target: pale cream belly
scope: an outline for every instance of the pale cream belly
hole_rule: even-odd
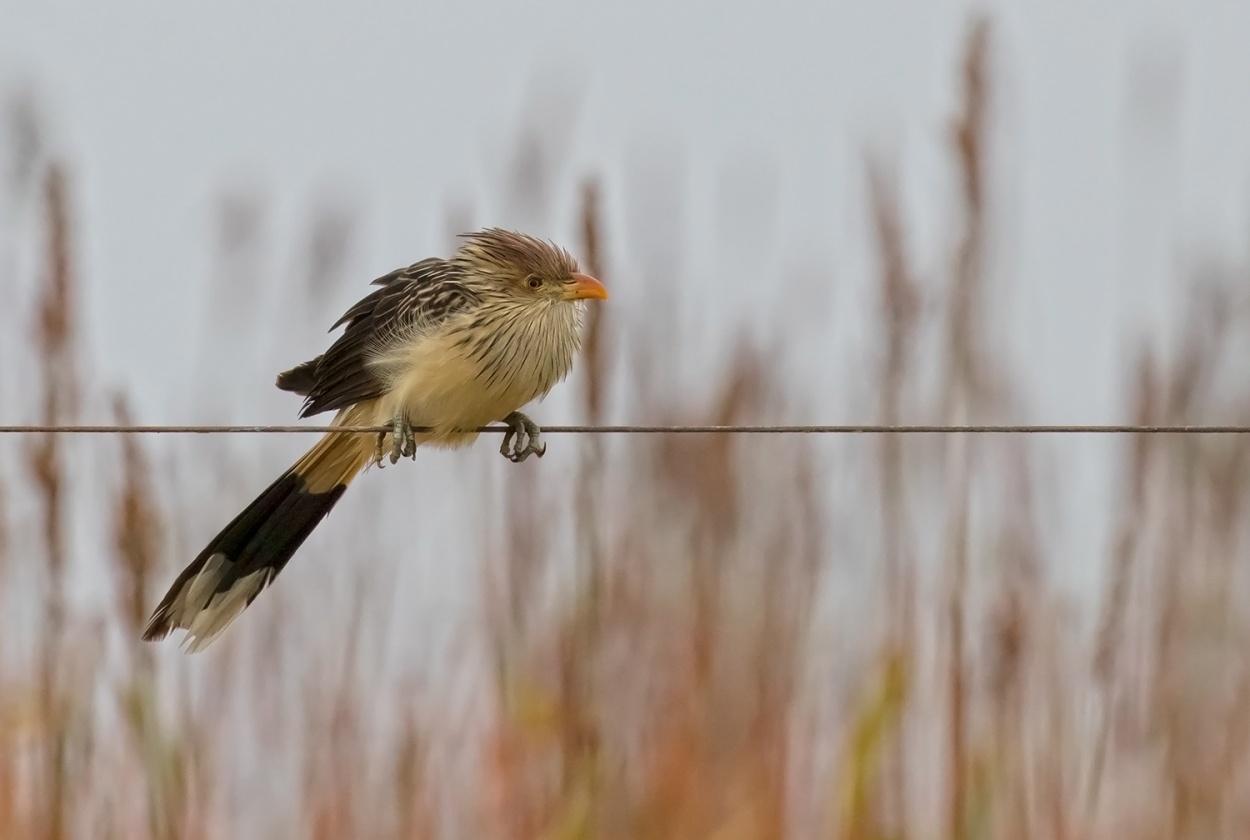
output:
[[[527,381],[525,377],[498,378],[493,383],[481,363],[448,340],[432,339],[420,343],[401,356],[383,360],[381,364],[390,370],[391,385],[386,395],[377,401],[375,422],[380,425],[388,424],[401,409],[414,427],[430,427],[433,431],[418,434],[418,443],[443,447],[456,447],[470,444],[477,438],[476,428],[502,419],[544,393],[543,383]]]

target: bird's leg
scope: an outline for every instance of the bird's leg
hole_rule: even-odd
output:
[[[415,435],[410,422],[405,412],[399,411],[392,420],[392,446],[390,456],[390,460],[393,465],[402,457],[415,457],[416,447]]]
[[[502,455],[515,463],[520,463],[531,455],[536,455],[541,458],[545,454],[546,444],[539,444],[540,428],[536,423],[520,412],[514,411],[504,418],[504,423],[508,426],[500,450]]]

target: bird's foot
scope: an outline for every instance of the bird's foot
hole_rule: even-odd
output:
[[[535,455],[541,458],[545,453],[546,445],[539,443],[540,427],[524,414],[514,411],[504,418],[504,423],[508,426],[499,452],[514,463],[520,463],[531,455]]]
[[[392,422],[392,445],[390,455],[390,462],[395,465],[401,457],[411,457],[415,459],[416,443],[414,432],[406,414],[396,414]]]

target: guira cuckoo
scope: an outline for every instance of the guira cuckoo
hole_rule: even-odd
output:
[[[342,496],[350,482],[367,466],[414,455],[420,445],[457,448],[474,442],[479,426],[501,420],[509,426],[500,451],[515,463],[545,451],[538,426],[518,409],[545,394],[569,372],[580,343],[580,323],[585,300],[609,297],[602,283],[581,271],[566,250],[520,233],[489,228],[466,236],[451,259],[428,258],[374,280],[378,288],[352,307],[331,328],[345,330],[323,354],[277,376],[277,387],[305,397],[301,418],[335,410],[333,425],[389,427],[384,433],[328,433],[216,535],[176,579],[146,625],[144,640],[159,640],[175,629],[186,629],[186,650],[202,650],[270,584],[302,543]]]

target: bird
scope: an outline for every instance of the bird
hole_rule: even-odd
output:
[[[274,580],[300,546],[337,503],[355,477],[372,465],[394,464],[423,446],[456,449],[473,443],[481,426],[500,420],[508,427],[499,451],[514,463],[545,454],[540,427],[519,409],[544,396],[569,373],[580,346],[580,326],[587,301],[608,299],[606,287],[596,278],[581,271],[570,253],[550,242],[496,227],[463,234],[451,258],[428,258],[373,280],[377,288],[353,305],[329,330],[344,329],[323,354],[277,375],[276,387],[303,397],[302,418],[334,410],[333,426],[386,427],[384,432],[328,432],[230,521],[177,577],[143,629],[144,641],[161,640],[177,629],[185,630],[183,646],[188,653],[205,649]]]

